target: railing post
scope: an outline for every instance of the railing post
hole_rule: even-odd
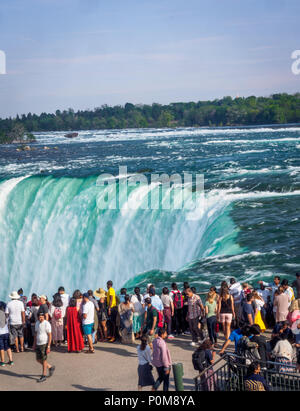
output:
[[[183,364],[181,363],[174,363],[172,367],[173,367],[173,371],[175,386],[175,390],[178,391],[184,391],[183,380],[183,374],[184,376],[183,368]]]

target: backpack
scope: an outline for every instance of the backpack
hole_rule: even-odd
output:
[[[54,311],[53,316],[55,320],[60,320],[62,317],[62,313],[61,309],[56,307]]]
[[[192,355],[192,362],[195,370],[202,372],[206,367],[207,369],[207,363],[205,354],[205,350],[200,349],[202,350],[197,349]]]
[[[163,328],[164,323],[164,319],[163,314],[152,306],[152,312],[154,308],[155,312],[156,310],[158,314],[157,327],[159,328]]]
[[[179,309],[183,307],[183,296],[181,292],[179,290],[176,294],[173,290],[172,292],[174,296],[174,307],[175,309]]]

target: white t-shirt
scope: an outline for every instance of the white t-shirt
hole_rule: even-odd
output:
[[[37,321],[35,325],[36,340],[36,344],[39,345],[46,345],[48,342],[48,333],[51,333],[51,327],[50,323],[46,320],[42,321],[44,322]]]
[[[0,328],[0,335],[9,334],[8,324],[4,324],[6,325],[2,328]]]
[[[22,317],[21,313],[25,311],[23,302],[19,300],[12,300],[7,304],[6,308],[5,313],[10,315],[9,316],[9,320],[11,325],[21,325],[22,323]]]
[[[95,308],[93,303],[91,301],[87,301],[89,302],[83,304],[82,314],[87,314],[87,318],[82,320],[83,325],[93,324],[94,322],[94,312]]]
[[[164,308],[169,307],[171,307],[171,303],[173,302],[172,296],[171,298],[170,295],[166,294],[162,294],[161,296],[161,300],[163,304]]]
[[[140,314],[140,315],[144,313],[144,309],[142,305],[144,304],[144,298],[141,294],[141,303],[138,299],[136,295],[132,295],[130,302],[133,304],[134,308],[134,312],[136,312]]]
[[[68,294],[64,293],[65,294],[60,294],[61,299],[63,304],[63,307],[66,309],[68,307],[70,299],[70,296]]]

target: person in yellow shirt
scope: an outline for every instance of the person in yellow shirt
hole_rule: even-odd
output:
[[[116,339],[116,321],[118,310],[116,302],[116,295],[115,291],[113,287],[113,282],[108,280],[107,285],[107,290],[108,288],[107,295],[107,302],[108,314],[111,324],[112,329],[111,330],[111,337],[109,341],[110,342],[114,342]]]

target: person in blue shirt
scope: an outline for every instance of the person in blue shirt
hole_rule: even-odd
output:
[[[230,342],[234,342],[235,346],[235,352],[236,350],[238,341],[242,338],[242,332],[240,328],[238,327],[236,327],[231,333],[228,338],[223,345],[222,349],[220,350],[219,355],[223,355],[227,347],[229,346]]]

